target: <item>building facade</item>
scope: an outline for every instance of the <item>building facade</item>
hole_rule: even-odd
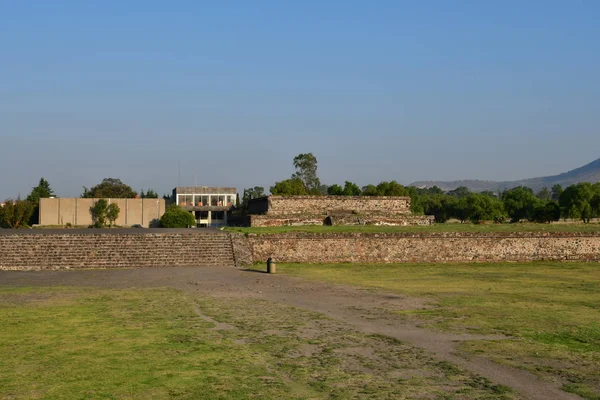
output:
[[[194,187],[177,187],[173,189],[172,196],[174,203],[193,214],[197,222],[197,227],[218,227],[227,225],[228,215],[235,205],[237,194],[236,188],[230,187],[217,187],[198,186]]]
[[[90,208],[100,199],[82,198],[40,198],[39,225],[46,226],[60,226],[69,224],[75,226],[87,226],[93,224]],[[150,198],[142,199],[126,198],[110,199],[106,199],[109,204],[115,203],[119,206],[120,212],[115,224],[119,226],[127,227],[131,226],[154,227],[159,225],[159,221],[165,210],[165,199]]]

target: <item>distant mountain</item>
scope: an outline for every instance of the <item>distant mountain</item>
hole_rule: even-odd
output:
[[[487,191],[491,191],[495,192],[519,186],[527,186],[537,191],[544,187],[550,188],[555,184],[559,184],[564,188],[573,184],[583,182],[589,182],[594,183],[600,181],[600,158],[592,162],[576,169],[558,175],[526,179],[514,181],[502,181],[468,180],[446,181],[416,181],[409,186],[424,188],[436,186],[445,191],[452,190],[460,186],[464,186],[475,192]]]

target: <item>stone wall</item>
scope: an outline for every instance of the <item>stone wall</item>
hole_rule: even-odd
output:
[[[254,214],[284,215],[288,216],[294,214],[323,214],[343,211],[348,212],[364,213],[373,212],[384,212],[387,214],[410,214],[410,197],[382,197],[360,196],[269,196],[249,201],[249,213]]]
[[[248,211],[250,215],[250,226],[260,227],[306,225],[395,225],[399,226],[416,225],[430,225],[433,221],[433,217],[412,215],[410,209],[410,197],[386,197],[352,196],[268,196],[260,198],[249,200]]]
[[[96,233],[80,232],[86,230],[65,230],[65,233],[23,233],[19,231],[12,231],[0,233],[0,270],[58,269],[63,268],[114,268],[198,266],[231,266],[235,264],[233,252],[232,239],[228,233],[199,233],[193,230],[180,232],[150,233],[129,234],[116,232]]]
[[[378,225],[401,226],[427,226],[433,224],[435,216],[407,215],[402,214],[394,215],[368,214],[365,215],[361,214],[345,213],[347,214],[334,214],[330,215],[316,214],[293,214],[288,216],[254,215],[249,215],[250,226],[256,227],[295,226],[322,225],[342,225],[346,226],[351,225]]]
[[[482,262],[556,260],[600,261],[600,233],[531,233],[421,233],[417,234],[401,233],[374,234],[370,233],[287,233],[268,235],[248,235],[254,261],[262,262],[270,257],[279,262],[322,263],[350,262],[383,263],[420,262]]]
[[[40,214],[39,225],[46,226],[54,226],[70,224],[74,226],[87,226],[92,224],[92,218],[90,213],[90,209],[99,199],[81,198],[42,198],[40,201]],[[109,204],[115,203],[119,206],[120,210],[119,216],[115,223],[120,226],[128,226],[139,225],[146,227],[156,225],[158,221],[165,211],[165,199],[106,199]]]

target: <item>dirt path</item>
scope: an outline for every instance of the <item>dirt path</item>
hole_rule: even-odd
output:
[[[437,359],[451,362],[467,370],[485,377],[497,384],[502,384],[516,389],[524,398],[533,400],[562,399],[579,399],[579,397],[565,392],[552,382],[545,381],[526,371],[497,364],[481,357],[473,356],[466,358],[457,351],[459,343],[466,340],[503,340],[503,336],[459,335],[436,332],[419,327],[413,323],[394,316],[392,310],[422,309],[426,300],[393,294],[377,293],[364,289],[309,281],[280,275],[270,275],[224,267],[204,268],[154,268],[119,270],[51,271],[0,271],[0,285],[19,286],[82,286],[120,288],[143,287],[170,287],[213,296],[259,298],[321,313],[340,321],[363,333],[385,335],[418,346]]]

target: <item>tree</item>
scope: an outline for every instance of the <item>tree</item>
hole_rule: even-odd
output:
[[[13,200],[10,199],[5,201],[4,205],[0,206],[0,227],[14,229],[27,227],[32,214],[34,210],[34,205],[31,201],[23,200],[19,199]]]
[[[39,182],[38,186],[32,188],[31,193],[27,196],[26,200],[32,203],[33,207],[33,211],[31,217],[30,215],[29,224],[31,225],[39,223],[39,203],[41,198],[49,198],[55,196],[53,189],[50,186],[49,182],[42,177]]]
[[[504,211],[502,202],[496,197],[480,194],[472,193],[464,198],[466,207],[466,219],[467,219],[474,223],[479,223],[482,221],[491,220],[497,222],[504,220]]]
[[[388,182],[382,181],[377,186],[377,191],[379,196],[404,196],[408,195],[408,192],[403,185],[400,184],[395,181]]]
[[[160,220],[161,227],[168,228],[186,228],[196,226],[196,221],[192,213],[188,212],[178,205],[173,204],[168,207],[163,215]]]
[[[512,222],[517,222],[522,219],[526,219],[530,221],[534,220],[534,209],[540,205],[540,200],[536,197],[531,189],[523,186],[504,191],[502,195],[502,200],[506,211]]]
[[[167,206],[170,205],[174,203],[173,196],[169,194],[163,194],[162,198],[164,199]]]
[[[107,207],[106,214],[106,218],[108,219],[109,223],[109,227],[113,227],[114,223],[118,218],[120,212],[120,208],[116,203],[112,203]]]
[[[533,214],[533,221],[540,223],[549,223],[553,221],[558,221],[560,218],[560,208],[558,203],[553,201],[549,201],[545,203],[539,203],[535,208]]]
[[[600,195],[600,184],[598,183],[593,185],[590,183],[585,182],[572,185],[566,188],[560,196],[559,201],[563,216],[575,219],[581,219],[584,223],[588,223],[595,215],[594,210],[592,206],[593,200],[596,195]]]
[[[40,198],[49,198],[55,196],[53,189],[50,186],[49,182],[42,177],[39,182],[39,184],[35,187],[33,187],[31,193],[27,196],[26,200],[35,203],[39,203]]]
[[[467,196],[471,193],[469,189],[465,186],[461,186],[457,188],[448,192],[447,194],[451,196],[453,196],[460,199]]]
[[[563,189],[561,185],[560,184],[556,184],[552,186],[551,191],[551,200],[558,202],[563,191]]]
[[[427,215],[434,215],[436,222],[441,223],[445,222],[454,216],[456,205],[457,207],[459,201],[456,197],[443,194],[439,195],[430,195],[422,196],[422,200],[421,203],[424,209],[424,213]]]
[[[100,199],[94,203],[90,208],[90,213],[92,217],[93,225],[96,228],[101,228],[105,226],[106,222],[107,215],[108,209],[108,201],[105,199]]]
[[[336,196],[340,196],[344,194],[344,190],[343,189],[340,185],[336,184],[335,184],[328,187],[327,192],[328,195]]]
[[[590,206],[591,206],[594,217],[600,217],[600,193],[596,193],[592,198],[590,201]]]
[[[308,195],[303,181],[298,178],[292,178],[280,182],[276,182],[275,185],[270,187],[270,191],[272,195],[288,196],[301,195]]]
[[[548,201],[552,199],[552,194],[550,190],[547,187],[543,187],[536,195],[537,198],[544,201]]]
[[[349,181],[345,181],[343,191],[343,195],[348,196],[357,196],[361,195],[361,189],[356,184]]]
[[[362,188],[362,195],[365,196],[378,196],[379,194],[378,190],[376,186],[372,184],[370,184]]]
[[[264,188],[260,186],[256,186],[248,189],[244,189],[242,200],[243,201],[245,201],[265,196]]]
[[[137,194],[131,187],[123,183],[120,179],[112,178],[105,178],[101,183],[89,189],[84,186],[84,191],[81,197],[84,198],[135,198]]]
[[[157,193],[153,190],[152,189],[148,189],[147,192],[144,193],[143,188],[140,193],[140,196],[142,199],[147,198],[157,198],[159,197]]]
[[[243,215],[247,212],[249,200],[265,196],[264,188],[260,186],[256,186],[252,188],[244,189],[242,199],[241,206],[239,203],[239,194],[237,195],[236,200],[237,207],[241,207],[242,213]]]
[[[300,154],[293,159],[293,164],[297,171],[292,175],[292,179],[299,179],[303,184],[306,193],[318,195],[321,194],[320,188],[321,184],[317,174],[317,158],[311,153],[307,153],[305,154]]]

